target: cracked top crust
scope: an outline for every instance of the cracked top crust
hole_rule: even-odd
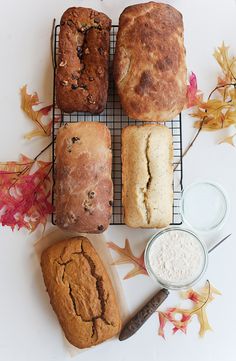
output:
[[[111,25],[111,21],[107,15],[89,8],[73,7],[66,10],[62,16],[60,24],[58,65],[56,72],[56,97],[59,108],[65,112],[83,111],[84,112],[99,113],[103,111],[107,100],[108,84],[109,48],[109,36]]]
[[[112,285],[108,275],[100,259],[95,250],[87,238],[83,237],[78,237],[62,241],[50,247],[42,253],[41,264],[44,280],[50,299],[51,304],[58,318],[66,337],[70,343],[79,348],[86,348],[100,343],[114,336],[120,331],[121,323],[120,316]]]
[[[127,7],[120,16],[115,55],[114,60],[114,77],[122,105],[127,115],[131,118],[146,121],[166,121],[172,119],[183,109],[186,99],[186,75],[185,52],[183,40],[183,24],[182,15],[176,9],[169,5],[155,2],[140,4]]]
[[[172,185],[173,177],[173,151],[171,131],[167,127],[155,124],[146,124],[141,126],[131,126],[125,127],[122,131],[122,202],[124,210],[124,220],[127,225],[131,227],[154,228],[162,228],[167,226],[171,223],[172,219],[173,191]]]

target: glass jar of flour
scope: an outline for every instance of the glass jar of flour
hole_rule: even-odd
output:
[[[199,239],[195,233],[186,229],[177,227],[170,227],[154,235],[147,244],[144,257],[146,269],[151,277],[164,287],[168,289],[184,289],[190,287],[197,282],[198,282],[205,272],[208,262],[208,252],[204,243]]]

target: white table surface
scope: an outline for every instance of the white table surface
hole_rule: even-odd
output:
[[[81,361],[96,360],[126,361],[132,359],[138,360],[181,361],[194,361],[205,360],[210,361],[235,360],[235,333],[236,316],[235,307],[236,289],[235,285],[236,265],[235,259],[236,249],[234,230],[236,215],[235,207],[236,203],[235,181],[236,173],[235,162],[236,150],[227,144],[217,145],[217,141],[230,131],[203,133],[184,161],[184,186],[198,179],[208,179],[219,182],[228,192],[231,202],[231,211],[229,219],[223,230],[215,235],[210,234],[206,238],[209,243],[233,231],[233,236],[228,240],[210,256],[210,262],[206,277],[224,293],[208,306],[209,319],[214,331],[207,333],[204,339],[198,339],[198,322],[192,322],[186,337],[181,333],[172,336],[169,328],[166,341],[157,336],[157,321],[154,315],[137,334],[126,342],[117,341],[104,344],[76,357]],[[19,88],[27,82],[31,90],[38,90],[41,99],[51,102],[52,94],[52,73],[49,40],[53,16],[59,19],[63,11],[70,6],[90,6],[107,13],[116,25],[120,13],[124,7],[140,1],[129,1],[93,0],[83,1],[43,0],[39,1],[25,0],[2,2],[0,29],[1,54],[0,59],[1,72],[0,91],[1,117],[0,146],[0,161],[16,159],[20,151],[30,156],[35,155],[48,141],[39,139],[28,142],[23,139],[23,134],[32,129],[32,125],[20,109]],[[70,356],[65,350],[61,331],[55,316],[50,307],[44,287],[38,262],[34,253],[33,244],[39,233],[28,235],[26,231],[14,232],[7,228],[0,228],[0,361],[33,361],[69,360]],[[236,53],[235,35],[236,31],[236,3],[232,0],[200,0],[196,1],[174,0],[168,2],[183,12],[185,27],[185,40],[188,68],[197,74],[200,88],[207,94],[214,84],[219,69],[212,55],[214,48],[221,44],[222,40],[231,45],[232,51]],[[158,288],[148,277],[139,276],[130,280],[122,281],[128,306],[132,312]],[[154,231],[132,230],[122,226],[111,226],[106,234],[108,239],[122,245],[126,236],[130,239],[132,247],[138,255],[148,238]],[[190,140],[194,132],[192,126],[193,120],[184,112],[183,117],[183,128],[184,146]],[[174,306],[177,301],[176,295],[172,293],[166,305]],[[118,269],[122,277],[130,266],[123,266]]]

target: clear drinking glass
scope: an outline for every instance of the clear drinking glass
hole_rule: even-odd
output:
[[[192,184],[185,188],[182,194],[180,205],[181,214],[183,220],[186,225],[196,231],[201,233],[205,233],[210,231],[214,231],[218,230],[223,227],[227,218],[229,211],[229,201],[227,196],[225,192],[222,187],[215,183],[210,181],[204,181],[200,182],[196,182]]]

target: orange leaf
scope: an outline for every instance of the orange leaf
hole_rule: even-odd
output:
[[[120,255],[120,256],[117,260],[113,262],[113,265],[125,264],[130,263],[134,265],[133,269],[124,277],[124,279],[128,279],[135,276],[140,274],[147,275],[147,273],[144,262],[144,250],[142,253],[140,257],[138,257],[134,256],[130,247],[129,241],[127,238],[125,241],[125,246],[126,247],[122,248],[118,246],[114,243],[112,242],[108,242],[107,244],[109,248],[110,248]]]
[[[27,91],[27,85],[24,85],[21,89],[21,107],[24,112],[28,115],[30,119],[34,122],[37,127],[38,128],[34,130],[25,135],[25,138],[30,139],[33,137],[38,136],[50,136],[51,134],[52,123],[52,119],[49,119],[47,123],[45,125],[42,119],[49,115],[50,112],[52,108],[52,105],[46,106],[43,107],[38,110],[35,110],[34,107],[40,104],[39,98],[37,92],[35,92],[32,94],[28,94]]]

